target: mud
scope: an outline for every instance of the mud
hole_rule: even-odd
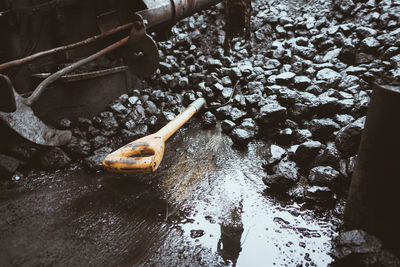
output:
[[[281,266],[308,265],[325,266],[332,260],[329,254],[331,247],[330,241],[335,235],[335,229],[327,217],[315,214],[298,203],[281,200],[263,191],[265,187],[260,177],[262,173],[261,164],[265,156],[267,144],[260,142],[251,142],[245,152],[232,148],[232,141],[221,133],[220,127],[210,130],[200,129],[196,120],[180,131],[167,142],[163,163],[155,174],[137,175],[124,175],[102,172],[89,174],[78,168],[53,172],[37,172],[1,184],[0,211],[3,219],[0,223],[0,260],[3,266],[81,266],[85,265],[100,266],[147,266],[151,265],[158,266]]]

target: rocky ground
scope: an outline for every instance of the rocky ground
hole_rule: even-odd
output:
[[[253,0],[251,39],[248,43],[235,38],[230,56],[224,56],[222,45],[224,38],[222,5],[203,12],[178,23],[173,29],[173,37],[168,41],[159,43],[161,58],[159,69],[153,76],[145,81],[143,90],[136,89],[110,104],[107,110],[90,119],[60,120],[58,127],[73,130],[73,138],[69,146],[53,148],[41,148],[22,141],[11,145],[5,153],[0,155],[0,169],[6,179],[19,179],[31,168],[56,169],[64,168],[75,162],[83,164],[89,171],[102,170],[101,162],[106,154],[130,141],[156,131],[198,97],[205,97],[208,105],[201,114],[204,127],[214,127],[219,120],[225,133],[231,138],[238,149],[245,149],[248,142],[257,138],[270,142],[269,154],[264,163],[265,172],[262,177],[268,191],[285,195],[297,201],[310,203],[310,207],[321,206],[334,209],[340,218],[343,212],[344,202],[350,180],[371,94],[370,81],[375,80],[389,85],[400,81],[400,1],[391,0],[283,1]],[[389,252],[383,249],[378,239],[356,230],[342,233],[337,240],[338,247],[334,254],[338,259],[338,264],[359,262],[375,266],[399,266],[399,261]]]

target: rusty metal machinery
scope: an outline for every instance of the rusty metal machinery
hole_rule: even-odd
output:
[[[65,137],[71,136],[63,132],[63,138],[57,138],[57,132],[43,124],[41,120],[51,123],[65,117],[91,116],[104,109],[107,104],[132,87],[132,81],[138,81],[137,77],[149,76],[157,69],[159,61],[157,45],[147,31],[164,30],[184,18],[220,2],[222,0],[173,0],[169,1],[153,0],[132,1],[122,0],[78,1],[74,0],[42,1],[17,0],[0,2],[0,28],[5,34],[7,40],[0,48],[0,55],[5,55],[0,61],[0,71],[5,78],[13,82],[13,86],[2,86],[11,89],[6,95],[15,95],[16,111],[10,113],[8,102],[4,104],[5,108],[0,113],[0,118],[18,133],[30,141],[44,145],[60,145],[68,142]],[[23,123],[16,124],[15,121],[25,114],[24,110],[29,113]],[[36,125],[29,125],[29,117],[38,116]],[[99,64],[88,64],[101,57],[104,59],[99,70]],[[40,135],[37,134],[38,125],[42,125]],[[51,136],[44,133],[51,131],[56,134]],[[120,61],[122,55],[124,63]],[[78,73],[68,74],[73,71]],[[85,70],[81,69],[85,64]],[[37,87],[33,90],[28,89]]]

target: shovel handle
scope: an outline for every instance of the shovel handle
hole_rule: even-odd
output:
[[[206,103],[204,98],[199,98],[189,105],[187,108],[155,134],[161,137],[162,137],[165,142],[170,136],[171,136],[184,124]]]
[[[157,169],[163,158],[165,145],[165,141],[174,133],[188,120],[205,104],[205,98],[199,98],[191,104],[181,113],[156,133],[151,135],[146,136],[130,143],[107,155],[102,164],[107,170],[117,172],[153,172]]]

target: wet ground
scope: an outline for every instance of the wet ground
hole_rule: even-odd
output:
[[[163,162],[156,174],[136,175],[123,175],[104,172],[89,174],[79,168],[51,173],[37,171],[26,177],[16,178],[13,182],[1,184],[0,205],[0,261],[2,266],[128,266],[136,265],[171,266],[283,266],[309,265],[325,266],[332,260],[328,253],[331,248],[330,241],[335,234],[335,230],[328,219],[304,208],[299,204],[280,200],[264,191],[265,186],[262,182],[262,161],[265,156],[266,144],[260,142],[250,143],[246,151],[234,150],[230,139],[221,133],[219,129],[205,130],[198,127],[199,123],[195,121],[176,133],[167,143]]]

